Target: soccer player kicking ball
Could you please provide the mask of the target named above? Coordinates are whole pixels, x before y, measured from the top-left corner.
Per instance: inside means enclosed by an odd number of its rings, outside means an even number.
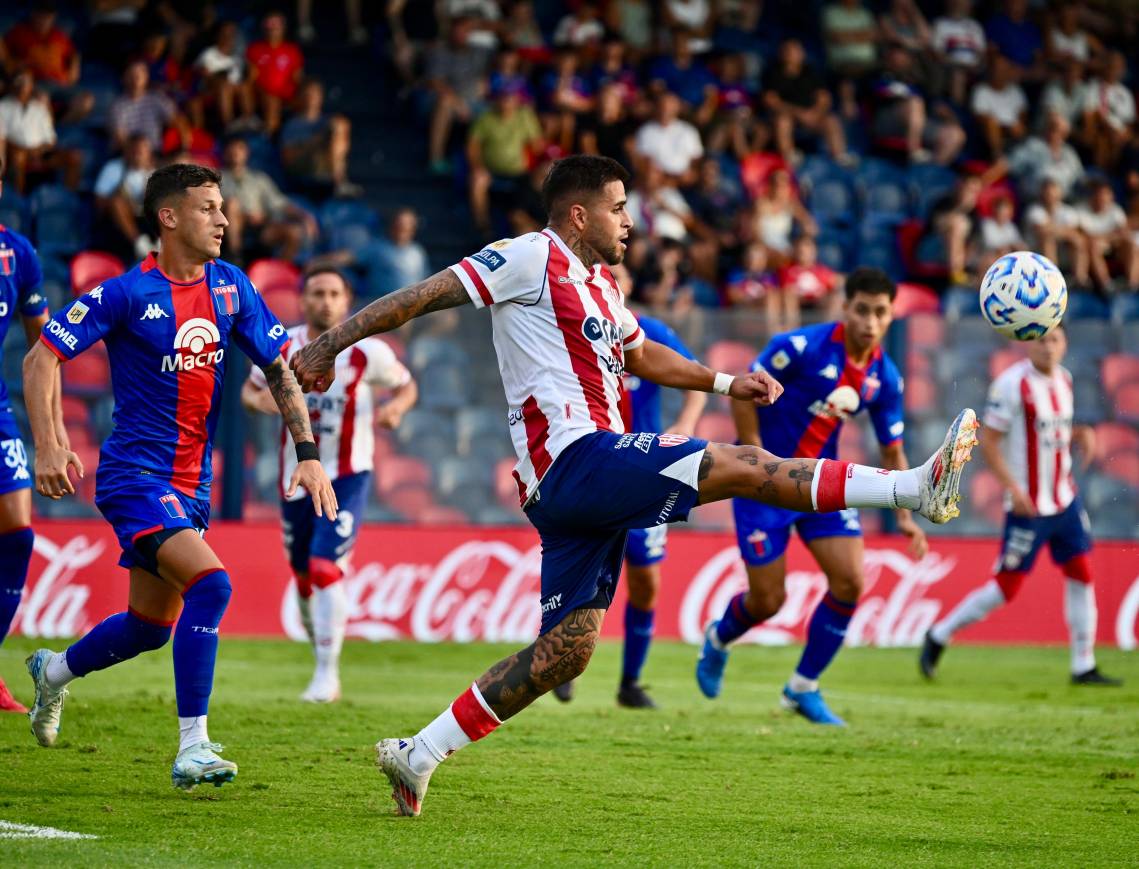
[[[339,660],[347,623],[347,601],[342,582],[343,567],[349,561],[367,500],[374,450],[373,423],[394,429],[417,399],[417,387],[409,372],[397,359],[388,345],[378,339],[368,339],[341,353],[336,361],[336,379],[328,391],[308,393],[307,405],[322,464],[336,494],[338,508],[335,516],[314,516],[300,490],[287,497],[282,489],[281,513],[286,555],[296,578],[297,600],[303,626],[315,650],[315,672],[301,699],[313,703],[332,703],[340,698]],[[286,359],[348,316],[353,292],[342,273],[329,267],[307,272],[300,298],[304,323],[288,330],[288,342],[284,351]],[[246,409],[269,414],[281,413],[262,371],[255,367],[241,390]],[[282,488],[295,470],[295,446],[286,430],[281,437]],[[373,400],[373,389],[394,390],[391,398],[376,408]]]
[[[1094,431],[1088,426],[1073,426],[1074,397],[1071,373],[1060,364],[1068,348],[1064,327],[1059,327],[1026,345],[1028,358],[1009,367],[991,384],[980,440],[985,461],[1005,488],[1006,517],[1002,545],[991,579],[965,597],[959,605],[927,632],[918,663],[925,678],[933,678],[944,650],[956,632],[985,618],[990,612],[1013,599],[1045,544],[1065,576],[1064,611],[1070,634],[1072,684],[1117,686],[1123,683],[1099,672],[1094,653],[1097,619],[1095,595],[1087,554],[1091,549],[1090,524],[1072,477],[1072,442],[1078,442],[1087,464],[1094,454]]]
[[[5,384],[0,377],[0,645],[5,639],[20,603],[33,549],[35,536],[31,524],[31,480],[25,447],[19,432]],[[20,315],[29,346],[33,346],[47,318],[47,303],[41,291],[42,273],[38,259],[29,239],[9,228],[0,224],[0,345],[16,315]],[[27,708],[13,697],[0,677],[0,712],[27,713]],[[58,379],[52,387],[52,420],[57,433],[63,443],[67,442],[62,422]],[[3,155],[0,153],[0,178],[3,173]]]
[[[296,354],[291,363],[304,389],[329,387],[340,351],[369,335],[393,329],[417,316],[465,304],[490,308],[496,349],[510,411],[508,419],[519,459],[515,472],[521,504],[542,540],[540,635],[535,642],[491,667],[416,736],[378,742],[378,758],[401,814],[418,815],[434,768],[454,751],[484,736],[556,686],[582,673],[591,657],[621,569],[627,531],[682,520],[695,505],[733,497],[751,497],[791,509],[828,512],[858,506],[914,508],[937,523],[953,518],[961,469],[975,442],[973,411],[965,410],[954,422],[941,449],[920,469],[890,472],[835,461],[779,458],[756,447],[712,444],[699,439],[624,432],[618,406],[623,372],[674,388],[714,392],[770,405],[783,388],[765,371],[736,377],[713,371],[646,337],[626,308],[608,267],[621,262],[632,222],[626,209],[625,169],[609,158],[576,155],[556,162],[542,185],[550,225],[544,230],[495,243],[430,278],[379,299]]]
[[[902,379],[893,361],[882,351],[881,342],[890,326],[896,286],[882,270],[858,267],[846,280],[843,320],[804,328],[775,336],[753,363],[752,371],[767,371],[779,378],[785,390],[777,408],[735,401],[732,409],[740,443],[762,447],[778,455],[799,455],[834,460],[843,420],[867,409],[880,447],[884,468],[900,470],[908,467],[902,441],[903,429]],[[845,722],[830,710],[819,691],[818,680],[840,649],[863,587],[863,540],[857,509],[807,514],[746,498],[735,498],[733,505],[739,549],[747,569],[748,589],[732,598],[721,617],[706,626],[704,646],[695,671],[703,695],[713,699],[720,694],[729,644],[777,613],[785,601],[786,549],[793,526],[826,576],[828,589],[809,621],[805,649],[782,693],[781,703],[813,723],[842,726]],[[898,528],[910,538],[910,553],[919,560],[927,552],[926,536],[903,506],[897,510]]]
[[[41,648],[26,660],[36,690],[30,728],[41,745],[52,746],[58,737],[62,707],[70,681],[164,646],[173,633],[173,660],[180,738],[171,776],[174,786],[189,789],[205,781],[220,785],[236,776],[237,764],[218,755],[224,749],[207,736],[207,714],[218,644],[218,628],[232,592],[229,575],[203,537],[208,524],[212,442],[218,419],[227,353],[232,342],[261,367],[296,444],[298,464],[287,489],[290,496],[302,485],[312,496],[316,514],[336,515],[336,496],[319,460],[302,393],[280,354],[287,333],[244,274],[235,267],[218,259],[226,224],[217,172],[193,164],[172,164],[154,172],[144,193],[144,215],[160,236],[160,250],[122,276],[108,280],[54,314],[24,362],[25,395],[35,446],[36,490],[53,500],[75,492],[69,470],[84,474],[79,458],[62,443],[53,424],[52,393],[61,365],[102,339],[107,347],[115,405],[113,430],[101,448],[94,503],[114,529],[123,553],[119,562],[130,573],[127,611],[110,616],[60,654]]]

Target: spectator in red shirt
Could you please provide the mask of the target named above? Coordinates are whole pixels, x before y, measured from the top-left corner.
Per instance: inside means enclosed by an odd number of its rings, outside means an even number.
[[[55,25],[55,4],[50,2],[38,2],[26,19],[13,26],[4,37],[5,44],[13,62],[30,70],[38,83],[50,87],[68,88],[76,84],[80,74],[80,56],[69,36]]]
[[[842,281],[842,276],[817,260],[817,246],[814,238],[802,233],[795,240],[792,251],[792,262],[780,271],[779,282],[789,303],[785,303],[785,309],[794,309],[793,321],[787,325],[790,329],[798,324],[798,312],[801,307],[818,308],[828,317],[837,316],[837,291]]]
[[[296,44],[285,40],[286,30],[286,19],[281,12],[269,12],[262,21],[264,39],[249,46],[247,56],[250,69],[250,84],[261,109],[266,129],[270,133],[275,133],[281,122],[283,106],[295,97],[301,80],[304,66],[303,54]]]

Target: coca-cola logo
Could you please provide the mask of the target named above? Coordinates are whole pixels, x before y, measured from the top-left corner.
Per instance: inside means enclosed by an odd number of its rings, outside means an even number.
[[[1137,575],[1131,584],[1121,603],[1117,614],[1115,627],[1116,635],[1116,643],[1120,649],[1131,651],[1139,647],[1137,640],[1136,632],[1139,621],[1139,575]]]
[[[92,593],[88,585],[72,581],[78,572],[97,561],[104,551],[105,543],[99,540],[92,541],[83,535],[73,537],[61,546],[40,533],[35,539],[33,552],[46,562],[36,581],[28,584],[13,624],[13,631],[29,636],[49,638],[79,636],[91,626],[86,607]]]

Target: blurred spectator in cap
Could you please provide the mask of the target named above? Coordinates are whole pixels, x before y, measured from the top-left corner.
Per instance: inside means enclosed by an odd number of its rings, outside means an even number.
[[[654,11],[652,0],[611,0],[606,6],[605,19],[609,30],[618,35],[629,48],[635,57],[645,55],[651,50],[653,41]]]
[[[701,60],[696,57],[691,47],[691,39],[687,31],[677,28],[671,33],[671,50],[669,55],[659,58],[651,64],[647,75],[652,90],[658,94],[665,91],[674,93],[691,109],[698,110],[708,102],[714,104],[716,97],[716,79]]]
[[[935,20],[933,30],[933,47],[939,59],[947,68],[949,97],[955,105],[964,105],[971,80],[981,67],[984,60],[987,43],[984,30],[978,20],[972,17],[973,0],[946,0],[946,14]]]
[[[1086,65],[1096,60],[1103,47],[1097,37],[1081,26],[1080,21],[1081,4],[1072,0],[1062,0],[1056,9],[1053,24],[1046,36],[1046,56],[1050,64],[1057,65],[1071,60]]]
[[[220,122],[227,128],[234,120],[239,109],[243,119],[251,118],[254,110],[252,95],[247,87],[243,87],[245,62],[239,44],[240,33],[236,23],[227,20],[218,26],[214,40],[199,54],[193,66],[200,78],[200,92],[191,103],[191,114],[197,115],[196,120],[201,125],[205,108],[214,108]]]
[[[1136,119],[1136,110],[1134,97],[1131,91],[1122,81],[1127,69],[1126,59],[1121,52],[1112,51],[1108,56],[1102,76],[1091,81],[1085,90],[1082,123],[1083,141],[1092,153],[1094,162],[1101,168],[1110,171],[1116,167],[1123,148],[1131,138],[1131,128]]]
[[[874,139],[880,146],[892,149],[901,147],[912,163],[923,163],[932,160],[940,165],[950,165],[965,145],[966,136],[951,108],[938,101],[928,107],[921,89],[914,82],[915,74],[911,55],[899,46],[890,45],[885,47],[883,71],[871,87],[874,109],[872,129]]]
[[[597,3],[586,0],[578,4],[576,10],[565,15],[558,23],[554,33],[553,40],[555,46],[577,48],[596,47],[604,37],[605,29],[600,17]]]
[[[12,80],[10,93],[0,101],[0,148],[5,149],[6,162],[13,187],[21,194],[27,192],[27,179],[29,174],[61,172],[65,185],[74,190],[78,188],[83,166],[83,154],[79,149],[59,148],[49,100],[46,94],[37,93],[32,73],[27,68],[18,70]]]
[[[278,11],[271,11],[262,18],[262,40],[252,43],[246,52],[250,70],[250,85],[261,111],[266,130],[271,134],[276,132],[280,126],[284,108],[297,94],[304,70],[304,57],[298,45],[286,40],[286,20],[284,14]]]
[[[676,94],[666,91],[658,95],[654,118],[643,125],[637,132],[634,143],[634,149],[637,154],[682,184],[691,183],[695,176],[693,163],[704,154],[702,141],[696,127],[679,117],[681,102]]]
[[[1116,201],[1111,185],[1106,180],[1097,180],[1092,185],[1087,205],[1079,210],[1080,227],[1086,238],[1091,276],[1102,293],[1111,293],[1115,288],[1112,279],[1110,263],[1117,262],[1120,267],[1122,279],[1130,292],[1139,292],[1139,254],[1124,211]]]
[[[1076,150],[1067,142],[1070,130],[1068,122],[1060,115],[1051,115],[1046,122],[1043,135],[1030,137],[1010,152],[1007,158],[1001,157],[986,174],[987,179],[994,180],[1007,172],[1012,175],[1023,198],[1033,199],[1038,197],[1042,183],[1047,179],[1057,181],[1063,198],[1068,198],[1086,173]]]
[[[807,63],[804,49],[799,40],[792,38],[784,41],[780,47],[778,60],[765,71],[763,79],[763,104],[772,117],[776,148],[787,163],[796,164],[803,158],[795,146],[796,134],[813,138],[821,137],[833,159],[847,165],[854,161],[847,151],[845,135],[841,121],[831,109],[831,96],[823,81]]]
[[[578,125],[578,135],[579,149],[582,153],[609,157],[618,161],[629,170],[633,170],[633,140],[638,125],[629,118],[621,85],[614,81],[601,86],[594,113],[581,118]]]
[[[474,25],[474,19],[460,16],[451,21],[446,42],[431,46],[427,51],[425,78],[432,100],[429,139],[429,159],[431,170],[436,174],[449,174],[452,165],[445,159],[454,121],[470,123],[485,96],[486,74],[490,61],[490,54],[486,49],[470,45],[468,39]]]
[[[465,44],[469,47],[492,51],[498,47],[502,30],[502,11],[499,4],[493,0],[444,0],[445,15],[450,19],[463,18],[470,20],[470,28],[464,32]]]
[[[1042,254],[1065,270],[1070,270],[1074,277],[1070,287],[1074,290],[1088,288],[1090,284],[1086,245],[1080,230],[1079,211],[1063,202],[1060,186],[1053,179],[1045,179],[1039,189],[1039,199],[1027,208],[1024,218],[1024,228],[1028,245]]]
[[[542,123],[545,136],[567,150],[572,146],[578,118],[593,110],[594,101],[587,78],[579,72],[577,53],[570,49],[562,49],[557,54],[553,68],[542,79]]]
[[[993,15],[986,23],[986,35],[990,48],[1007,58],[1013,66],[1012,74],[1014,78],[1026,81],[1035,81],[1041,77],[1043,70],[1042,64],[1044,43],[1040,29],[1029,17],[1028,0],[1003,0],[1003,10]]]
[[[970,108],[978,123],[991,159],[996,159],[1005,153],[1007,145],[1023,138],[1027,130],[1027,99],[1022,88],[1015,82],[1011,63],[1003,55],[995,55],[990,59],[988,79],[975,85],[971,97]]]
[[[109,109],[109,130],[113,146],[118,149],[123,148],[130,137],[136,133],[145,135],[156,150],[160,148],[164,129],[175,117],[177,109],[172,100],[164,94],[148,90],[149,75],[146,63],[135,61],[128,65],[123,74],[123,93],[112,102]]]
[[[1087,85],[1084,80],[1084,66],[1079,60],[1068,59],[1057,63],[1061,75],[1054,77],[1045,87],[1039,101],[1039,117],[1036,125],[1040,130],[1045,127],[1048,116],[1054,114],[1062,116],[1071,125],[1075,125],[1082,121],[1083,110],[1086,103]]]
[[[484,234],[490,234],[492,199],[512,206],[527,171],[530,155],[540,148],[542,137],[541,127],[534,112],[529,106],[521,104],[517,90],[508,87],[492,94],[491,108],[478,117],[468,134],[467,155],[470,170],[469,191],[471,208],[477,229]]]
[[[56,23],[56,4],[47,0],[40,0],[34,3],[28,16],[13,26],[4,37],[4,42],[11,61],[14,65],[27,68],[38,83],[49,88],[67,88],[76,84],[80,78],[81,56],[70,38]]]
[[[243,138],[233,138],[225,145],[223,156],[222,187],[226,203],[226,214],[230,222],[227,238],[231,240],[230,248],[235,258],[244,261],[249,247],[258,252],[294,262],[302,248],[315,242],[320,232],[315,217],[288,199],[269,175],[249,166],[249,146]]]
[[[984,261],[990,262],[1008,253],[1025,249],[1025,243],[1014,218],[1014,205],[1012,199],[1006,194],[993,199],[991,215],[980,219],[980,251]]]
[[[282,127],[279,138],[284,167],[294,180],[316,195],[329,192],[338,197],[353,197],[361,195],[362,189],[348,179],[348,157],[351,147],[351,123],[345,116],[338,114],[326,114],[323,109],[324,89],[319,81],[311,79],[303,83],[298,96],[298,110]]]
[[[114,252],[124,259],[143,258],[154,246],[143,218],[143,201],[147,180],[156,168],[153,146],[145,134],[133,134],[128,140],[121,156],[113,158],[102,167],[95,181],[94,188],[96,211],[105,218],[95,223],[97,233],[104,233],[102,238],[96,238],[96,243]]]

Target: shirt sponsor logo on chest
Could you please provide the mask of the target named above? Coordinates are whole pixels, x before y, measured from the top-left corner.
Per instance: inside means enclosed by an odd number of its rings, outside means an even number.
[[[219,347],[221,336],[216,324],[204,318],[190,318],[178,330],[174,339],[174,353],[163,357],[161,365],[161,372],[176,371],[189,371],[206,366],[219,364],[224,357],[224,348]]]

